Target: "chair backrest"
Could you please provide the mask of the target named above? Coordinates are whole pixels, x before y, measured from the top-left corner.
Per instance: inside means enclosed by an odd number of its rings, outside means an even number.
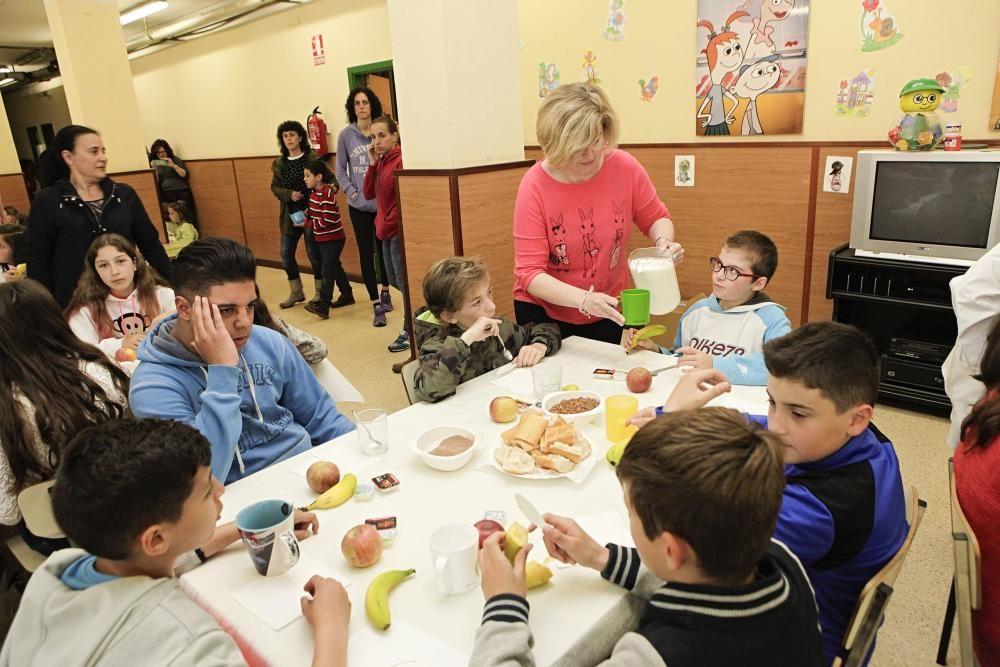
[[[345,376],[326,358],[311,367],[319,382],[325,389],[335,403],[346,402],[364,402],[363,396]]]
[[[410,406],[421,401],[416,395],[415,390],[415,374],[419,364],[419,359],[413,359],[401,368],[401,376],[407,398]]]
[[[845,667],[852,667],[862,664],[872,645],[883,620],[885,611],[893,591],[893,587],[910,548],[926,508],[926,501],[920,498],[915,487],[910,489],[909,529],[903,543],[895,554],[883,568],[870,579],[862,590],[844,638],[843,647],[844,656],[842,662]]]
[[[954,580],[955,590],[956,616],[958,620],[960,657],[962,665],[974,665],[971,610],[980,608],[981,602],[980,567],[980,550],[978,541],[964,514],[958,499],[955,481],[953,459],[949,459],[949,484],[950,488],[952,535],[955,566]]]
[[[53,513],[50,489],[56,480],[50,480],[24,488],[18,495],[17,502],[26,526],[31,533],[38,537],[51,539],[64,537],[64,533],[57,523]]]

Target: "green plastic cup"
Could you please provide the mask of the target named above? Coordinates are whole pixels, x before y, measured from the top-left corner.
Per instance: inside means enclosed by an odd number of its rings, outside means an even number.
[[[648,324],[650,319],[650,293],[648,289],[626,289],[621,292],[620,299],[622,312],[625,318],[625,326],[644,326]]]

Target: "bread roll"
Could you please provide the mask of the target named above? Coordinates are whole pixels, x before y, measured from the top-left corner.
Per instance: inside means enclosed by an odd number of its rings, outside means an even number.
[[[576,464],[589,457],[591,453],[591,448],[589,444],[586,440],[581,438],[574,444],[559,442],[552,443],[548,448],[547,453],[561,456],[566,458]]]
[[[552,470],[561,473],[566,473],[573,469],[574,465],[572,461],[562,456],[554,454],[544,454],[539,451],[533,454],[534,463],[541,468]]]
[[[512,474],[519,475],[528,474],[534,472],[535,466],[534,460],[529,454],[518,448],[505,446],[494,451],[495,458],[505,472]]]

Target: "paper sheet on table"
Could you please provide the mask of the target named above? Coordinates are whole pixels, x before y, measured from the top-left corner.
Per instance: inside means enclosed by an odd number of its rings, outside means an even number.
[[[531,368],[519,368],[509,371],[504,367],[495,378],[491,380],[491,383],[507,390],[515,397],[534,400],[534,390],[531,371]]]
[[[297,457],[294,462],[290,464],[289,470],[298,476],[305,477],[309,466],[319,460],[331,461],[337,464],[342,475],[349,472],[357,475],[372,467],[381,460],[382,456],[369,456],[361,453],[356,442],[349,441],[340,443],[322,451],[322,456],[314,452]]]
[[[321,562],[301,555],[299,562],[283,575],[272,577],[260,577],[231,594],[234,599],[276,631],[281,629],[301,616],[300,598],[305,594],[303,589],[307,581],[314,575],[318,575],[338,579],[333,570]],[[350,586],[350,582],[341,582],[346,588]],[[247,562],[247,567],[253,567]]]
[[[377,632],[366,623],[363,628],[350,636],[348,643],[348,664],[369,667],[394,667],[398,666],[429,667],[466,667],[469,662],[469,657],[451,646],[435,638],[412,626],[394,619],[389,629],[385,632]]]
[[[357,389],[327,358],[312,367],[314,374],[330,395],[334,402],[364,402],[363,396]]]

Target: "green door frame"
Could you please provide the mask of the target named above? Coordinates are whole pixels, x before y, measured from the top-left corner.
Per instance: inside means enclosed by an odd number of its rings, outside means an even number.
[[[347,68],[347,72],[350,90],[363,84],[365,75],[371,73],[394,69],[392,68],[392,60],[381,61]]]

